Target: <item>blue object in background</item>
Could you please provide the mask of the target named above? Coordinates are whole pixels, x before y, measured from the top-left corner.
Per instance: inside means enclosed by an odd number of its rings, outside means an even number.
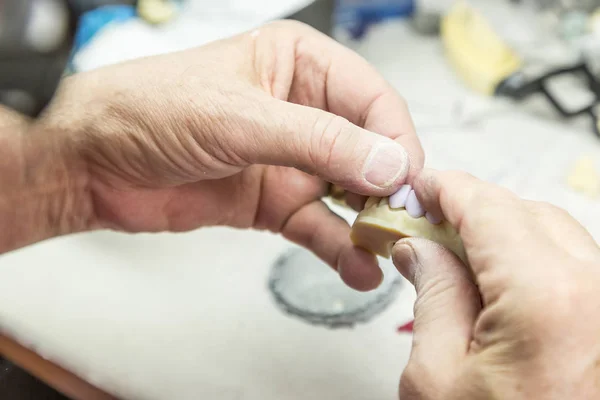
[[[111,5],[101,7],[85,13],[80,18],[74,40],[73,54],[83,47],[104,27],[108,24],[114,22],[122,22],[137,17],[136,7],[128,5]]]
[[[407,17],[413,14],[415,7],[414,0],[336,0],[335,20],[335,24],[347,30],[353,39],[358,39],[362,38],[370,26],[389,18]]]
[[[83,13],[78,22],[73,45],[65,73],[72,74],[77,72],[73,62],[73,58],[77,52],[88,44],[99,31],[107,25],[113,22],[121,22],[126,21],[132,18],[137,18],[137,12],[135,7],[130,5],[110,5],[99,7],[90,11]]]

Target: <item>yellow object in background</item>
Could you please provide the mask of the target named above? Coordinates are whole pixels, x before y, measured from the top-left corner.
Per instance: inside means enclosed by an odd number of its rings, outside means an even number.
[[[574,166],[567,180],[569,186],[573,189],[591,198],[598,198],[600,195],[600,174],[596,168],[594,158],[587,156],[579,159]]]
[[[458,74],[473,90],[486,95],[493,95],[498,85],[509,76],[521,69],[522,63],[517,55],[494,31],[482,15],[463,1],[456,3],[442,19],[441,28],[441,34],[448,58]]]
[[[588,31],[594,33],[599,32],[600,30],[600,7],[593,12],[589,18],[588,23]]]
[[[175,4],[167,0],[138,0],[137,12],[140,17],[151,24],[161,24],[167,22],[175,17],[177,13]]]

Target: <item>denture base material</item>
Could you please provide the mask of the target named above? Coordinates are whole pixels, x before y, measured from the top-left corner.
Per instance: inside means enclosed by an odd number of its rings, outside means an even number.
[[[446,220],[436,225],[432,224],[425,217],[414,218],[409,215],[404,208],[393,209],[389,207],[388,198],[382,198],[370,197],[367,202],[364,209],[359,214],[352,227],[351,238],[355,245],[382,257],[389,258],[393,246],[398,240],[411,237],[428,239],[444,246],[455,253],[464,263],[468,262],[461,238],[453,227]]]

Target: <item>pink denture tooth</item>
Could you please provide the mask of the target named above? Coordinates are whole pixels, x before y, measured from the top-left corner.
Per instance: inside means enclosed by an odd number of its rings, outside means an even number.
[[[406,211],[411,217],[415,218],[419,218],[425,216],[425,211],[423,207],[420,203],[415,194],[414,190],[411,190],[406,201]]]
[[[389,205],[391,209],[405,208],[406,204],[409,194],[411,190],[411,185],[403,185],[396,193],[392,194],[389,198]]]

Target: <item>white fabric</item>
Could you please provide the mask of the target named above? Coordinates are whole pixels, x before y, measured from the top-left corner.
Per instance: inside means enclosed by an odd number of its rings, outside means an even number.
[[[287,16],[314,2],[314,0],[255,0],[251,1],[239,0],[187,0],[182,11],[177,18],[163,25],[152,26],[139,19],[133,19],[125,22],[108,25],[85,47],[75,56],[73,63],[77,71],[86,71],[123,61],[141,57],[171,52],[201,45],[251,29],[268,21]]]

